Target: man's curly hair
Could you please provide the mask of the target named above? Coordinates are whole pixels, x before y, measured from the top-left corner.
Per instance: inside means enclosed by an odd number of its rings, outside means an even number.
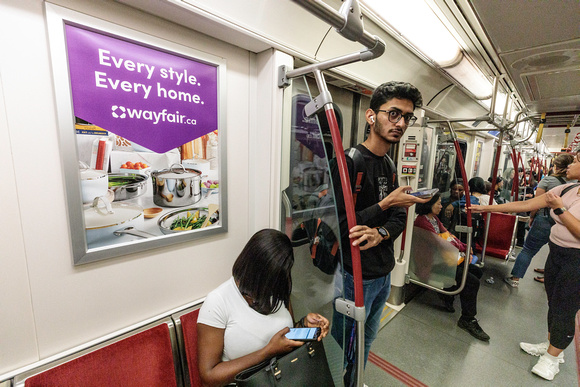
[[[417,88],[408,82],[392,81],[381,84],[375,89],[370,100],[370,108],[376,112],[383,104],[394,98],[411,100],[415,108],[421,107],[423,102],[421,93]]]

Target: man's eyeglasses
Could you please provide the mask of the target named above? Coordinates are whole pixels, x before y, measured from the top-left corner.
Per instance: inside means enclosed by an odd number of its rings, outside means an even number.
[[[401,118],[403,118],[406,125],[411,125],[411,126],[416,122],[417,118],[411,113],[410,113],[403,115],[400,111],[396,110],[378,110],[375,112],[383,112],[387,113],[388,119],[390,122],[395,124],[399,122]]]

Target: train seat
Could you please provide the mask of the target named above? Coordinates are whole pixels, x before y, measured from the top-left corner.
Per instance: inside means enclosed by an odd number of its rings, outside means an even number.
[[[485,256],[489,256],[506,260],[507,261],[514,247],[514,241],[517,229],[517,225],[518,217],[515,215],[491,212],[489,217],[490,221],[487,238]],[[484,237],[483,234],[475,241],[473,250],[477,254],[483,253]],[[487,222],[487,216],[483,216],[484,222]]]
[[[181,367],[176,349],[177,345],[172,321],[170,317],[147,325],[141,328],[92,346],[88,348],[54,360],[15,377],[13,385],[29,387],[46,386],[176,386],[180,383]]]
[[[202,387],[202,382],[198,370],[197,339],[197,322],[200,305],[171,316],[176,327],[179,350],[182,361],[185,384],[194,387]]]

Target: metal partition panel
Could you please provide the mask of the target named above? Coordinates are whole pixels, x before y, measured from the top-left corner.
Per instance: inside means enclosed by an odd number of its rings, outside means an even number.
[[[460,255],[458,249],[450,243],[436,234],[424,229],[415,226],[413,229],[413,240],[411,246],[409,268],[409,272],[410,278],[440,289],[448,288],[456,284],[455,278],[457,270],[457,266]]]
[[[292,271],[292,305],[295,319],[299,319],[310,312],[320,313],[332,322],[334,306],[333,302],[335,297],[342,296],[340,283],[336,286],[334,272],[327,274],[314,265],[312,254],[315,239],[335,239],[340,246],[340,233],[333,186],[330,174],[329,161],[333,157],[331,140],[324,114],[308,116],[304,111],[305,106],[312,98],[307,80],[304,76],[293,80],[292,86],[284,90],[292,94],[292,112],[284,112],[284,120],[291,120],[291,132],[289,143],[282,145],[290,148],[290,185],[283,190],[283,195],[285,213],[282,218],[286,222],[282,226],[294,245],[294,257],[295,261]],[[329,335],[324,341],[330,367],[337,385],[342,385],[343,354],[339,344]],[[341,267],[342,256],[339,248],[337,256]]]

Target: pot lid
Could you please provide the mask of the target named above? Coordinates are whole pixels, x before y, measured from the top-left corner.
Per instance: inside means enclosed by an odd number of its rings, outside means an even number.
[[[82,180],[95,180],[103,178],[106,178],[107,175],[102,171],[100,171],[92,169],[81,169],[80,171],[80,175]]]
[[[84,210],[85,226],[86,230],[104,228],[123,224],[139,217],[143,212],[143,208],[137,205],[126,204],[122,203],[112,203],[111,205],[113,213],[109,213],[105,207],[99,206],[87,206]]]
[[[201,175],[201,172],[194,169],[189,168],[185,168],[182,164],[173,164],[170,169],[166,169],[152,173],[157,177],[164,178],[184,179],[189,178],[193,178]]]

